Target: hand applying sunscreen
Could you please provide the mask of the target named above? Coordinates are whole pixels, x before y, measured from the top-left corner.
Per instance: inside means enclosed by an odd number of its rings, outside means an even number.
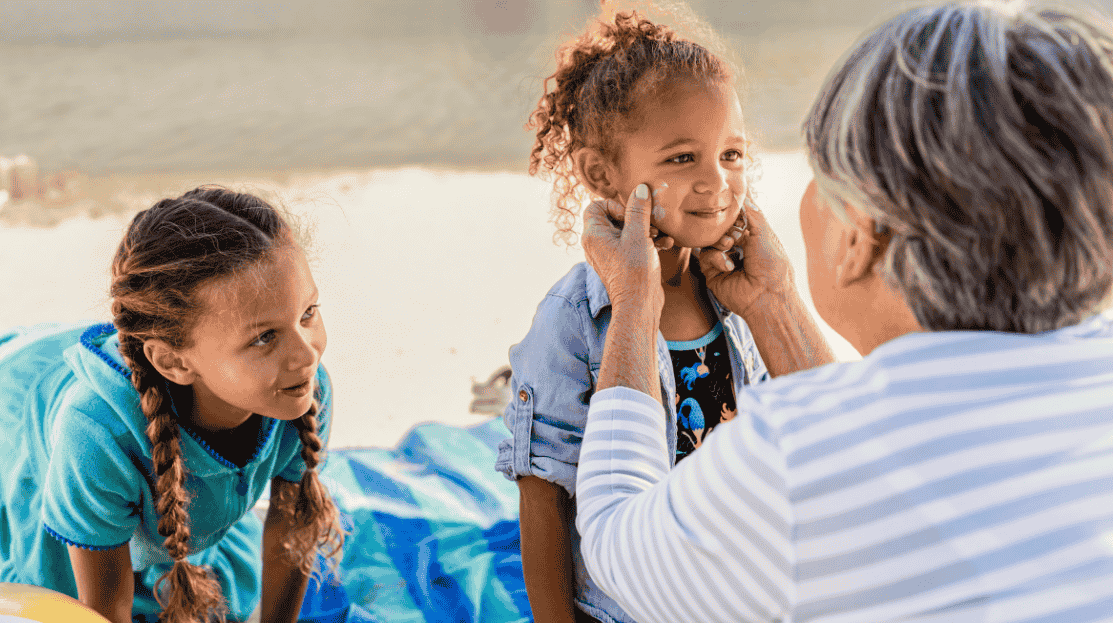
[[[660,231],[656,224],[665,219],[666,213],[661,197],[664,192],[668,189],[668,185],[665,181],[655,185],[651,195],[653,199],[652,203],[650,227],[650,234],[654,241],[655,248],[659,251],[667,250],[673,246],[673,240],[667,233]]]

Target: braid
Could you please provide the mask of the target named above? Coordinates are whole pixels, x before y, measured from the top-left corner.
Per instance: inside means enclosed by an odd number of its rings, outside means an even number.
[[[330,560],[330,564],[335,564],[335,559],[342,548],[344,533],[339,524],[339,513],[329,493],[319,478],[317,468],[321,461],[322,441],[317,433],[319,404],[315,401],[307,414],[291,422],[297,428],[302,445],[301,455],[306,467],[298,487],[296,499],[283,498],[278,500],[280,508],[287,513],[292,524],[290,540],[284,546],[293,561],[299,562],[303,573],[309,574],[315,569],[317,551],[324,553]]]
[[[197,295],[200,288],[266,260],[288,245],[297,246],[290,228],[277,210],[256,196],[205,185],[177,198],[163,200],[135,215],[117,250],[112,264],[112,312],[122,353],[146,419],[155,479],[154,494],[158,518],[157,530],[175,564],[154,586],[156,598],[163,609],[160,620],[171,623],[223,620],[227,609],[215,572],[188,563],[191,536],[181,430],[172,413],[166,381],[144,354],[144,343],[157,339],[175,350],[188,346],[195,321],[204,313],[204,300]],[[339,548],[338,512],[315,474],[322,443],[316,435],[315,408],[302,425],[303,456],[309,468],[303,481],[292,523],[301,527],[302,539],[286,549],[299,552],[303,570],[311,568],[317,544],[335,544],[329,554],[335,554]]]
[[[207,621],[214,616],[222,621],[227,608],[222,596],[219,582],[206,571],[188,562],[190,532],[187,508],[189,501],[184,485],[185,472],[180,445],[180,429],[170,409],[161,376],[153,368],[143,352],[142,342],[133,335],[120,334],[120,351],[129,368],[133,385],[139,394],[141,407],[149,422],[146,432],[152,444],[152,454],[156,483],[156,508],[159,515],[158,533],[165,538],[164,544],[174,561],[173,567],[156,582],[154,593],[162,610],[161,619],[170,623]],[[166,592],[161,588],[164,583],[169,583]]]

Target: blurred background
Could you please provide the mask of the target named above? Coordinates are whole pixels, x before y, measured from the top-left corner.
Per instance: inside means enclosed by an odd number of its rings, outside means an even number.
[[[488,416],[469,412],[472,385],[507,363],[507,349],[525,335],[538,301],[583,253],[553,243],[548,183],[525,175],[533,136],[523,128],[555,66],[556,47],[581,31],[599,10],[598,0],[329,0],[282,2],[255,0],[4,0],[0,5],[0,151],[0,170],[8,181],[0,213],[0,325],[108,318],[108,262],[132,214],[157,200],[212,181],[259,194],[291,211],[306,232],[330,338],[325,360],[337,388],[334,445],[392,445],[411,425],[428,419],[467,425]],[[688,7],[717,33],[724,53],[744,68],[743,107],[761,165],[755,193],[795,262],[802,291],[807,291],[797,213],[798,200],[811,175],[801,150],[800,122],[826,74],[858,35],[912,2],[872,0],[692,0]],[[857,358],[853,348],[829,332],[841,359]],[[691,25],[664,19],[683,32]]]
[[[432,165],[466,169],[523,171],[532,137],[522,129],[541,92],[542,81],[553,69],[556,46],[581,30],[599,10],[599,0],[333,0],[286,2],[255,0],[81,0],[77,1],[7,0],[0,4],[0,52],[5,60],[0,69],[0,140],[6,152],[27,152],[46,171],[76,170],[87,173],[261,170],[408,165]],[[720,35],[745,68],[746,109],[750,126],[763,149],[782,150],[798,148],[800,119],[831,64],[865,27],[914,3],[882,0],[692,0],[688,6]]]

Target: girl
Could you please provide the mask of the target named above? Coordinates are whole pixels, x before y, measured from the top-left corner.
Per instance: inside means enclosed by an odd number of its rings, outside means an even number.
[[[732,74],[726,63],[703,47],[633,13],[619,13],[562,48],[557,69],[530,120],[537,133],[529,170],[555,173],[556,223],[565,238],[571,234],[580,187],[605,200],[624,200],[641,182],[650,182],[665,209],[652,222],[669,239],[659,246],[665,299],[657,345],[663,400],[676,424],[669,436],[674,460],[680,460],[703,443],[716,425],[735,415],[735,395],[745,385],[769,377],[749,330],[739,317],[724,310],[709,292],[692,250],[711,247],[729,250],[744,227],[743,204],[748,194],[746,139]],[[629,623],[633,620],[597,587],[582,565],[571,497],[589,400],[596,381],[610,316],[609,296],[596,273],[582,262],[551,289],[539,306],[528,335],[510,351],[513,395],[504,415],[513,437],[502,443],[496,468],[520,483],[522,559],[527,589],[536,622],[600,621]],[[715,252],[719,267],[734,269],[726,256]]]
[[[205,186],[139,213],[130,224],[113,260],[111,288],[113,323],[75,327],[41,326],[0,336],[0,456],[18,457],[0,476],[0,581],[33,584],[73,595],[115,623],[161,620],[170,623],[248,618],[262,595],[262,621],[294,621],[319,551],[336,556],[342,541],[336,508],[317,475],[329,424],[331,392],[328,375],[319,360],[327,342],[313,278],[291,230],[274,208],[253,196]],[[263,526],[250,510],[269,482],[273,498]]]

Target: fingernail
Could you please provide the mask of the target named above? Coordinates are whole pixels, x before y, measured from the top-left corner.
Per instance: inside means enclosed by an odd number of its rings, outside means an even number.
[[[725,264],[727,271],[734,271],[734,265],[731,259],[724,252],[723,254]]]
[[[645,184],[639,184],[635,191],[635,196],[637,199],[644,200],[649,198],[649,187]]]

